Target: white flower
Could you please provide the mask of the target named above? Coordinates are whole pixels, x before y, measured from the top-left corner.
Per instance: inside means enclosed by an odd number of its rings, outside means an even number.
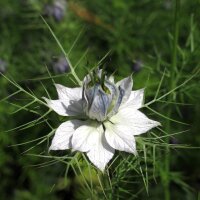
[[[49,150],[59,150],[72,149],[86,153],[90,161],[98,168],[103,171],[108,163],[114,155],[115,149],[118,150],[136,154],[136,145],[134,136],[142,134],[161,124],[148,118],[143,113],[138,110],[142,107],[143,103],[144,90],[143,89],[132,91],[132,78],[130,77],[123,79],[115,84],[113,78],[107,78],[101,69],[95,73],[87,75],[84,79],[82,87],[72,88],[65,87],[59,84],[55,84],[58,94],[58,100],[53,100],[45,99],[49,107],[62,116],[76,116],[76,118],[62,123],[57,129]]]

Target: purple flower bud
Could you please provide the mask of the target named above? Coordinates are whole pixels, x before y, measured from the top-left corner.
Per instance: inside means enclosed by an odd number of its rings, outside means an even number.
[[[51,4],[46,4],[44,7],[44,15],[48,16],[49,17],[53,17],[55,20],[59,22],[60,21],[63,19],[66,11],[66,1],[62,0],[53,0],[55,1]]]
[[[66,10],[66,2],[64,1],[58,0],[54,2],[54,11],[53,15],[56,21],[61,21],[64,17]]]
[[[56,62],[54,62],[52,68],[53,66],[53,70],[56,72],[54,73],[62,73],[69,72],[70,70],[69,64],[66,59],[66,58],[62,56],[58,58]]]

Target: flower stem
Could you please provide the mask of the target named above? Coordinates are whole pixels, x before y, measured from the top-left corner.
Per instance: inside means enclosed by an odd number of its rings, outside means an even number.
[[[43,17],[41,16],[42,19],[49,30],[57,43],[65,57],[69,65],[71,72],[71,73],[77,82],[80,87],[82,84],[82,83],[75,71],[68,57],[68,55],[65,51],[59,40],[57,38],[53,31],[49,25]]]

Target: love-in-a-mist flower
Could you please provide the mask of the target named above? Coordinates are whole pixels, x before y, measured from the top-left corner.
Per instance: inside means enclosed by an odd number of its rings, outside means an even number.
[[[96,70],[85,77],[82,84],[82,87],[70,88],[57,84],[55,85],[58,93],[58,100],[50,100],[45,98],[48,106],[60,115],[65,116],[73,116],[73,119],[66,121],[59,126],[56,131],[49,150],[61,150],[70,149],[86,153],[90,161],[98,168],[103,171],[108,162],[110,161],[114,154],[115,150],[123,151],[136,154],[136,145],[134,136],[142,134],[161,124],[148,118],[141,112],[138,109],[142,107],[143,103],[144,89],[132,91],[133,82],[131,76],[128,77],[116,83],[115,83],[113,77],[109,78],[104,74],[102,70]]]

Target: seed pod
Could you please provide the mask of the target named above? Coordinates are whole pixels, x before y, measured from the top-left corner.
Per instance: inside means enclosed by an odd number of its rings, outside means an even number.
[[[98,70],[94,73],[92,73],[84,78],[83,85],[83,98],[85,105],[84,104],[86,114],[89,118],[98,120],[99,121],[103,121],[115,114],[118,110],[121,103],[127,100],[130,95],[132,87],[132,81],[131,77],[124,79],[116,84],[113,82],[111,82],[103,72],[102,70]]]

